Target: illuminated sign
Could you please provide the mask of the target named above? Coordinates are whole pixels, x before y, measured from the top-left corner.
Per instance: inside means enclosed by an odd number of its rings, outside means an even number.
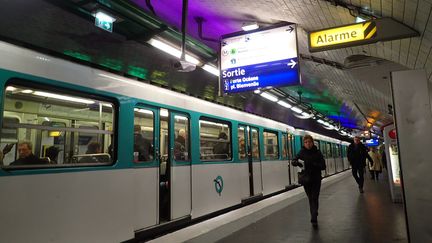
[[[296,27],[294,24],[286,25],[263,29],[252,32],[244,32],[223,36],[221,40],[220,63],[220,72],[221,90],[225,93],[233,93],[254,90],[267,87],[276,87],[300,84],[297,46]]]
[[[99,11],[95,14],[95,25],[100,28],[110,32],[114,31],[113,30],[113,24],[116,19],[109,15],[103,12]]]
[[[368,139],[370,140],[366,140],[365,142],[367,146],[378,146],[379,144],[379,143],[378,139]]]
[[[377,33],[377,27],[374,21],[370,21],[351,25],[316,31],[309,34],[309,43],[310,51],[318,51],[326,47],[333,47],[333,46],[344,47],[351,46],[350,43],[362,41],[370,39],[375,37]],[[332,48],[325,48],[330,49]]]

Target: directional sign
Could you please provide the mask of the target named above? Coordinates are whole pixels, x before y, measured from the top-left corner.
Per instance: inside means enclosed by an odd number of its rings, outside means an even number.
[[[420,34],[417,31],[409,27],[390,18],[380,18],[360,23],[313,31],[309,33],[309,48],[310,52],[324,51],[328,50],[354,46],[368,44],[380,41],[392,40],[417,36]]]
[[[95,25],[100,28],[110,32],[114,31],[113,30],[113,24],[116,19],[109,15],[103,12],[100,12],[100,11],[95,14]]]
[[[272,87],[276,87],[300,84],[297,47],[296,28],[295,24],[285,24],[270,28],[258,30],[254,32],[242,32],[224,36],[221,41],[221,54],[220,58],[221,72],[220,76],[221,86],[221,90],[225,93],[233,93],[254,90],[259,88]]]

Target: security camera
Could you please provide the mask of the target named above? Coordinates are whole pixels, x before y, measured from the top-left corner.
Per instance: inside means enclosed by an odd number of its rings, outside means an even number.
[[[195,70],[196,69],[196,65],[191,63],[184,60],[178,60],[173,63],[173,66],[177,71],[182,72],[190,72]]]

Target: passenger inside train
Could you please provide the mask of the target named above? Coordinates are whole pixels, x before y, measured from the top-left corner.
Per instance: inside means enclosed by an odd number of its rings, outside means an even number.
[[[184,129],[180,129],[178,132],[178,135],[176,139],[175,140],[174,155],[176,160],[185,160],[186,158],[185,154],[186,150],[186,133]]]
[[[220,132],[218,137],[218,141],[214,147],[213,150],[214,155],[215,159],[227,159],[229,156],[229,147],[227,134],[224,132]]]
[[[135,125],[134,128],[134,153],[138,152],[138,156],[136,160],[134,157],[134,160],[139,161],[149,161],[153,159],[153,145],[150,140],[149,140],[142,135],[141,130],[141,126],[139,125]]]
[[[27,141],[22,141],[18,143],[18,155],[19,155],[18,159],[11,163],[10,165],[15,166],[27,165],[42,164],[48,164],[48,161],[44,160],[41,159],[34,155],[32,151],[33,146],[31,142]]]

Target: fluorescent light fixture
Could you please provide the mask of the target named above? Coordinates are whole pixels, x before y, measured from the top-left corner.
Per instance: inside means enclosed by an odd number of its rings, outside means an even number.
[[[361,17],[357,16],[355,20],[355,23],[359,23],[364,22],[367,20]]]
[[[207,121],[201,120],[200,123],[201,125],[201,123],[206,124],[218,126],[223,127],[228,127],[228,125],[224,124],[218,123]]]
[[[49,122],[51,120],[47,117],[44,117],[44,120]]]
[[[95,103],[94,101],[85,99],[68,96],[55,94],[41,91],[35,91],[33,94],[37,96],[52,98],[60,100],[69,101],[79,103],[89,104],[93,104]]]
[[[134,108],[134,111],[141,113],[153,115],[153,112],[149,110],[143,109]]]
[[[164,117],[168,117],[168,110],[163,109],[161,110],[160,111],[160,116]]]
[[[318,119],[317,122],[321,124],[324,124],[326,122],[324,120],[320,119]]]
[[[18,88],[16,88],[12,86],[7,86],[6,91],[14,91]]]
[[[218,75],[220,74],[219,69],[211,65],[205,64],[202,68],[206,71],[216,76],[220,76]]]
[[[259,26],[256,22],[252,22],[250,23],[244,23],[242,27],[243,30],[246,31],[250,31],[256,29],[260,28],[259,27]]]
[[[294,106],[295,107],[291,107],[290,109],[295,112],[300,114],[304,111],[303,110],[299,108]]]
[[[278,101],[278,98],[266,92],[264,92],[260,94],[261,96],[271,101],[276,102]]]
[[[288,103],[281,100],[277,102],[278,104],[282,106],[287,108],[291,108],[292,106],[292,105]]]
[[[96,18],[102,21],[114,23],[116,19],[113,17],[99,10],[93,15],[96,17]]]
[[[171,55],[180,59],[181,57],[181,53],[180,49],[179,49],[161,41],[155,39],[151,39],[147,42],[151,45]],[[185,56],[185,60],[193,64],[198,65],[200,64],[200,61],[197,59],[187,54]]]
[[[35,92],[33,90],[27,89],[26,90],[22,90],[21,93],[29,94]]]
[[[256,94],[260,94],[262,92],[258,89],[256,90],[254,90],[255,95]]]
[[[180,120],[188,120],[188,118],[187,117],[175,115],[175,119]]]

